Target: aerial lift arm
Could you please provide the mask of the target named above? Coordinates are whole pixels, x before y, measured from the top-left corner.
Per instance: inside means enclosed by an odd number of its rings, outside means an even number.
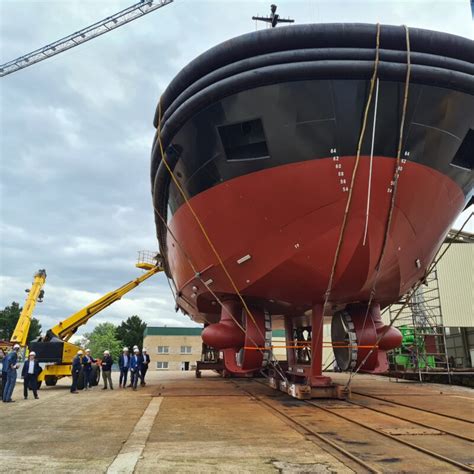
[[[135,288],[144,281],[163,269],[157,265],[148,265],[148,271],[139,277],[127,283],[121,287],[108,293],[92,303],[81,309],[56,325],[48,331],[45,338],[45,342],[54,338],[58,338],[64,341],[68,341],[77,330],[81,326],[87,323],[92,317],[123,297],[127,293]],[[140,268],[144,268],[142,265]]]
[[[161,257],[153,253],[142,251],[139,255],[137,267],[147,271],[139,277],[112,291],[73,314],[49,330],[44,337],[30,343],[28,348],[36,353],[36,359],[40,362],[47,363],[38,377],[39,382],[45,381],[46,385],[51,386],[56,384],[57,380],[71,374],[71,363],[80,346],[68,342],[77,329],[88,322],[92,317],[121,298],[153,275],[163,270]]]
[[[46,279],[46,271],[42,269],[35,273],[32,286],[30,290],[25,290],[28,292],[28,296],[21,312],[10,342],[13,344],[19,344],[22,348],[26,346],[28,336],[32,318],[33,312],[37,302],[41,302],[44,294],[43,286],[44,286]]]

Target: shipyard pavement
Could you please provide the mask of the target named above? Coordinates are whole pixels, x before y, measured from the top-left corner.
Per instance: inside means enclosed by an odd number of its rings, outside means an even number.
[[[193,372],[149,372],[147,385],[134,392],[129,389],[102,390],[100,386],[71,396],[67,378],[59,381],[57,387],[41,387],[39,400],[23,400],[22,384],[17,383],[12,404],[0,404],[0,455],[2,472],[24,472],[25,465],[34,472],[131,472],[253,472],[266,473],[289,472],[353,472],[332,456],[295,431],[228,380],[224,380],[211,373],[204,373],[202,379],[196,379]]]

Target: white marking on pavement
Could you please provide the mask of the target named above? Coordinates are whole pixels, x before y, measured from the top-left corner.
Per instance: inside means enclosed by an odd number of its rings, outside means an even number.
[[[135,426],[134,430],[130,435],[117,456],[107,470],[107,473],[113,474],[126,473],[132,473],[145,447],[149,435],[155,419],[159,411],[163,397],[154,397]]]

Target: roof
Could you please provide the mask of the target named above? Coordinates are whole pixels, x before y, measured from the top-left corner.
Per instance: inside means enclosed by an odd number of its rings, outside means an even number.
[[[168,336],[200,336],[203,328],[199,327],[157,327],[151,326],[146,328],[144,332],[144,336],[153,336],[157,335]],[[285,337],[285,330],[273,330],[273,337]]]
[[[462,231],[455,229],[451,229],[448,233],[445,239],[445,243],[453,242],[454,243],[474,243],[474,234],[471,233],[466,231]]]
[[[203,328],[201,327],[155,327],[151,326],[146,328],[144,332],[144,336],[160,335],[167,336],[200,336]]]

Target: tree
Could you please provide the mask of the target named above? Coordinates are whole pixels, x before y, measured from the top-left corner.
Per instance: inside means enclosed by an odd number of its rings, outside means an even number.
[[[2,310],[0,310],[0,339],[6,340],[10,340],[13,334],[14,330],[19,318],[22,309],[17,302],[12,302],[11,306],[7,306]],[[32,318],[27,342],[31,341],[39,336],[41,332],[41,326],[37,318]]]
[[[133,315],[123,322],[121,324],[117,329],[116,332],[117,339],[121,341],[123,345],[128,347],[131,351],[135,344],[142,349],[143,343],[144,332],[147,326],[147,324],[141,320],[139,316]]]
[[[95,357],[102,358],[105,350],[109,351],[115,362],[118,362],[118,357],[121,351],[121,344],[116,335],[117,327],[111,323],[106,322],[98,325],[95,328],[92,332],[85,335],[85,337],[89,342],[88,347],[91,351],[92,356]]]

